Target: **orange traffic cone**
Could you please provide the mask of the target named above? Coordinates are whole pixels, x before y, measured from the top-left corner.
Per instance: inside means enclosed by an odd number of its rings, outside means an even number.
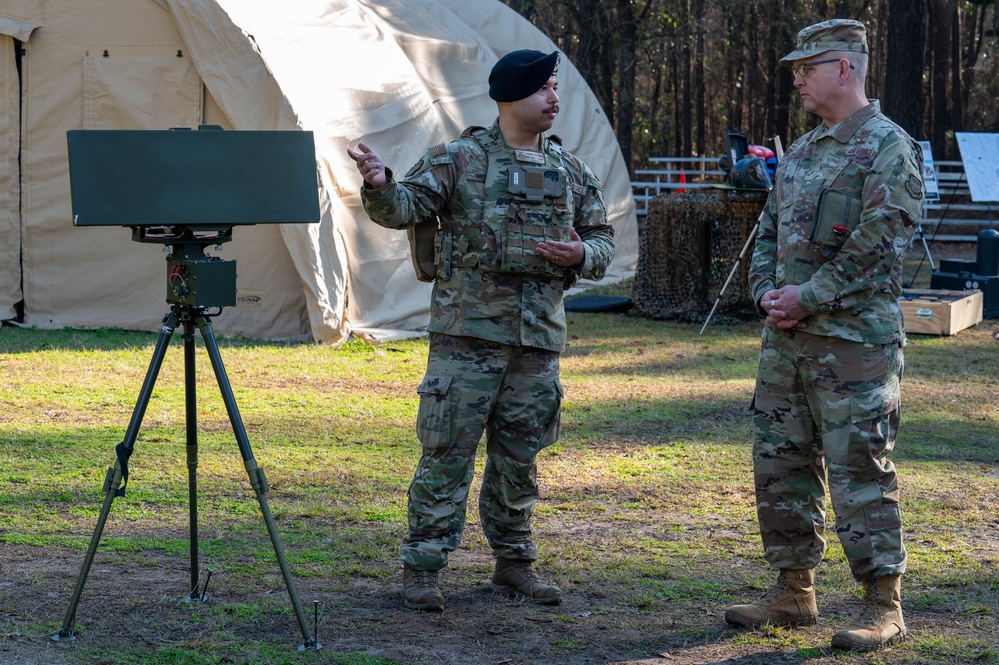
[[[681,185],[686,185],[686,180],[685,173],[682,169],[677,182]],[[686,188],[682,186],[677,188],[677,193],[682,194],[686,192]]]

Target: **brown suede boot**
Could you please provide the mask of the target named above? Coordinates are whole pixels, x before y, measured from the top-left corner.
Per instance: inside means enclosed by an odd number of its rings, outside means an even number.
[[[832,639],[832,647],[857,651],[873,651],[905,640],[906,632],[900,601],[900,575],[888,575],[864,583],[865,595],[861,609],[857,617],[844,629],[836,633]]]
[[[405,608],[436,612],[444,612],[444,598],[439,589],[438,582],[438,571],[422,570],[417,570],[404,563],[403,568],[403,579],[402,596]]]
[[[530,561],[497,558],[495,570],[489,583],[489,587],[495,591],[500,592],[515,598],[521,598],[545,605],[558,605],[561,601],[561,591],[557,586],[549,585],[539,581]]]
[[[725,621],[732,625],[749,628],[756,628],[764,625],[785,626],[800,626],[816,624],[818,616],[814,588],[814,569],[788,570],[782,569],[774,586],[758,600],[750,604],[732,606],[725,612]]]

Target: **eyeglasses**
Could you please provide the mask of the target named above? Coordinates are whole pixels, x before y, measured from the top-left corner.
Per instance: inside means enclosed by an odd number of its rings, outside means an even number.
[[[825,64],[829,63],[838,62],[844,58],[835,58],[833,59],[829,59],[798,64],[792,66],[791,70],[796,77],[807,78],[811,68],[821,64]],[[850,68],[855,69],[854,65],[850,62]]]

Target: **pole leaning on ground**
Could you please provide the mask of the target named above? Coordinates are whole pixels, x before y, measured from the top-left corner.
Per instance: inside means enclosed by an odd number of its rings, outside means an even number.
[[[718,295],[698,335],[702,335],[714,314],[719,304],[721,299],[739,267],[743,258],[754,240],[759,226],[758,220],[751,230],[746,241]],[[775,146],[775,153],[778,159],[778,163],[783,159],[783,149],[781,140],[779,135],[775,135],[773,139]]]

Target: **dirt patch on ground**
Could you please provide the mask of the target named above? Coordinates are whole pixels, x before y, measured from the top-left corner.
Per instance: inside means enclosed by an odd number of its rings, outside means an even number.
[[[854,610],[854,598],[821,598],[823,617],[817,626],[791,633],[733,630],[723,622],[724,602],[686,599],[653,614],[623,603],[622,588],[581,579],[558,580],[566,592],[563,604],[554,608],[522,603],[491,593],[486,585],[492,561],[483,546],[458,551],[442,578],[448,609],[441,615],[404,610],[398,597],[399,575],[388,569],[384,579],[362,577],[346,582],[301,577],[295,583],[310,627],[321,602],[318,638],[324,650],[301,658],[306,663],[338,662],[336,653],[360,653],[404,663],[489,664],[518,665],[545,663],[575,665],[603,663],[655,665],[706,663],[772,664],[777,663],[867,663],[869,658],[830,651],[828,640]],[[49,638],[61,628],[83,559],[83,552],[57,547],[0,545],[0,663],[61,665],[117,662],[114,653],[156,652],[173,646],[182,651],[199,652],[199,645],[211,645],[211,653],[225,652],[222,662],[264,662],[246,654],[246,643],[268,644],[293,654],[304,640],[276,564],[272,575],[233,585],[224,573],[211,580],[207,603],[184,602],[190,574],[187,559],[157,551],[97,555],[76,613],[77,641],[57,644]],[[953,614],[917,609],[906,614],[912,631],[927,635],[974,634],[974,628],[955,620]],[[928,660],[917,658],[905,646],[880,654],[880,662],[960,662],[954,659]],[[595,523],[575,535],[600,540],[602,527]],[[225,562],[237,570],[240,562]]]

